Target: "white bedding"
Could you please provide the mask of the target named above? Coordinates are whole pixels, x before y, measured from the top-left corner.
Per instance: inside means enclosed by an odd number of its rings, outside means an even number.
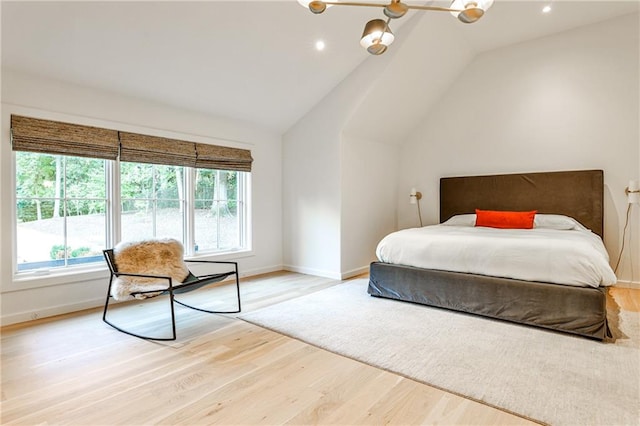
[[[485,227],[435,225],[419,228],[406,229],[387,235],[377,246],[376,255],[381,262],[406,265],[423,268],[451,271],[525,280],[589,287],[607,286],[616,283],[616,277],[608,262],[609,258],[600,237],[587,230],[563,230],[539,228],[529,229],[498,229]]]

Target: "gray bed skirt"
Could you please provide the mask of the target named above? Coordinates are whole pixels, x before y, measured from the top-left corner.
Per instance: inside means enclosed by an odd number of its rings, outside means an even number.
[[[423,269],[407,266],[375,262],[370,265],[370,276],[368,293],[373,296],[388,298],[469,313],[570,333],[601,340],[610,335],[606,317],[606,289],[602,288],[563,286],[555,284],[524,281],[462,273]]]

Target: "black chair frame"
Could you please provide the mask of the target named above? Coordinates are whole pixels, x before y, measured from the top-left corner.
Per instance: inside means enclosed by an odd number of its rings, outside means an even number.
[[[103,321],[115,329],[126,334],[146,340],[168,341],[172,341],[177,339],[174,302],[188,308],[207,313],[222,314],[229,314],[241,312],[241,303],[238,268],[237,262],[225,261],[192,260],[184,259],[185,263],[220,264],[233,265],[233,271],[197,276],[190,272],[185,281],[174,285],[173,279],[169,276],[142,274],[119,272],[116,264],[113,249],[105,249],[103,252],[107,265],[110,271],[110,277],[103,314]],[[158,289],[131,293],[132,296],[143,294],[154,294],[152,297],[168,295],[170,303],[172,337],[154,337],[141,335],[127,330],[116,325],[107,319],[107,315],[109,304],[111,297],[111,289],[114,278],[122,276],[135,277],[154,278],[167,281],[167,287],[164,289]],[[175,295],[189,292],[213,283],[219,282],[235,274],[235,280],[237,299],[237,310],[223,311],[213,311],[200,308],[189,305],[176,299]]]

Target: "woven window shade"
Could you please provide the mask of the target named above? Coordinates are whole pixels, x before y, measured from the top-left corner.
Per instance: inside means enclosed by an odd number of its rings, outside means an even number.
[[[120,145],[121,143],[120,157],[120,161],[148,163],[167,165],[195,167],[196,161],[196,152],[195,143],[159,137],[124,132],[120,132]]]
[[[158,137],[88,126],[79,125],[12,115],[11,120],[12,144],[13,150],[116,160],[119,154],[120,161],[134,162],[250,172],[253,159],[249,150],[225,147]]]
[[[117,158],[119,148],[118,131],[100,128],[25,117],[21,116],[11,115],[12,150],[17,151],[25,151],[52,154],[86,157],[114,160]]]
[[[250,172],[253,160],[250,150],[248,150],[197,143],[196,146],[197,153],[196,164],[196,168],[202,168]]]

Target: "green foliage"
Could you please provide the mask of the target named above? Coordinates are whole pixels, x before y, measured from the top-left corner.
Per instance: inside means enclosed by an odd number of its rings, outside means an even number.
[[[66,246],[62,244],[53,245],[50,251],[50,258],[55,260],[59,259],[84,257],[90,255],[98,254],[97,252],[93,251],[88,247],[79,247],[72,250],[70,246]]]
[[[71,256],[72,258],[83,257],[87,255],[91,254],[91,249],[88,247],[80,247],[71,251]]]
[[[120,166],[121,174],[121,195],[122,199],[139,198],[151,198],[153,194],[153,166],[150,164],[143,164],[137,163],[121,162]]]
[[[56,173],[56,160],[54,156],[50,155],[37,154],[28,152],[18,152],[16,155],[16,185],[17,197],[52,197],[55,195],[54,188]]]
[[[103,201],[106,197],[105,178],[105,165],[104,160],[72,157],[66,157],[65,162],[64,187],[63,192],[67,198],[73,198],[66,205],[66,214],[70,216],[76,216],[99,213],[105,213],[105,202]],[[62,216],[64,209],[58,213]]]
[[[137,211],[151,208],[152,204],[151,200],[167,200],[159,202],[158,207],[161,208],[176,207],[176,201],[181,198],[184,176],[184,168],[175,166],[167,166],[148,164],[121,162],[121,185],[122,211],[125,212]]]
[[[50,255],[51,259],[64,259],[69,252],[70,248],[69,246],[66,246],[62,244],[55,244],[57,245],[53,245],[50,251]]]
[[[196,199],[196,208],[211,208],[212,214],[216,214],[217,206],[216,202],[226,203],[228,204],[220,204],[221,212],[230,212],[236,213],[237,209],[236,201],[238,197],[237,183],[238,173],[236,172],[212,170],[208,169],[197,169],[195,201]]]
[[[22,199],[17,201],[17,217],[19,223],[23,222],[27,222],[34,221],[38,220],[37,213],[37,203],[32,200],[26,200]],[[40,202],[40,208],[43,220],[44,219],[53,217],[54,203],[52,202]]]
[[[16,152],[16,194],[18,206],[18,222],[26,222],[66,215],[81,215],[97,213],[104,213],[106,192],[105,183],[105,161],[96,159],[50,155],[25,152]],[[77,198],[65,205],[63,198]]]

